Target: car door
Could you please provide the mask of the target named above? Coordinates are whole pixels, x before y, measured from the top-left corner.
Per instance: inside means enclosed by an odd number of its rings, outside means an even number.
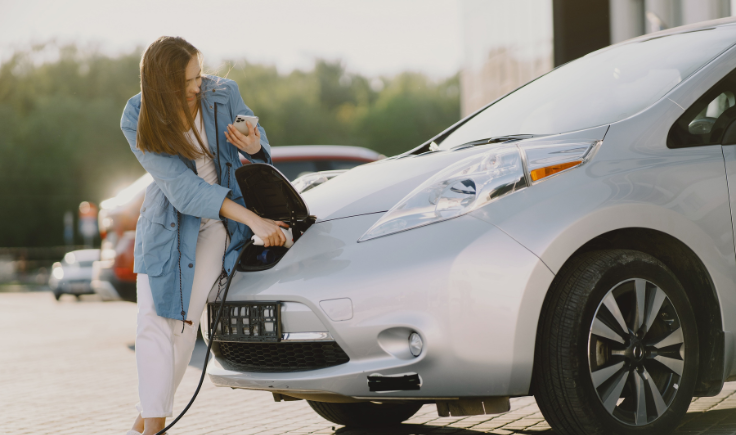
[[[729,200],[731,212],[732,228],[736,235],[736,70],[734,70],[701,96],[698,100],[689,107],[670,129],[667,141],[668,148],[677,148],[720,145],[724,158],[724,163],[729,195]]]

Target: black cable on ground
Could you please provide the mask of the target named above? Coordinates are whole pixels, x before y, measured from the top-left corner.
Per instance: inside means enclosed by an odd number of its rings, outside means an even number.
[[[215,321],[215,322],[209,325],[209,341],[205,357],[201,376],[197,388],[189,402],[180,414],[167,426],[155,435],[163,435],[179,421],[185,414],[191,406],[196,398],[201,388],[205,376],[211,349],[214,340],[213,325],[218,325],[224,308],[224,305],[232,279],[240,262],[242,256],[246,248],[254,242],[249,239],[241,249],[231,272],[228,278],[222,297]]]

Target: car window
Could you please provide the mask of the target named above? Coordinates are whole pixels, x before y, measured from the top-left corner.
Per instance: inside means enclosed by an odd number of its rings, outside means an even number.
[[[350,160],[331,160],[330,170],[348,170],[367,162],[362,161]]]
[[[669,132],[667,142],[668,148],[678,148],[704,145],[721,144],[726,130],[736,118],[736,70],[710,89],[686,110],[682,116],[674,123]]]
[[[646,108],[657,101],[683,80],[736,42],[736,24],[657,37],[617,45],[597,51],[560,67],[504,97],[475,116],[446,137],[439,145],[442,150],[476,140],[501,136],[525,134],[553,134],[579,130],[622,120]]]

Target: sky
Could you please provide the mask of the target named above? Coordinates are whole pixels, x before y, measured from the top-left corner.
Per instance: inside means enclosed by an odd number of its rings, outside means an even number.
[[[316,57],[331,60],[341,59],[349,71],[369,76],[392,75],[406,70],[422,72],[434,78],[443,78],[456,73],[462,65],[462,35],[460,23],[461,0],[211,0],[205,1],[173,0],[0,0],[0,62],[6,60],[14,51],[51,40],[61,43],[73,42],[113,55],[145,46],[161,35],[182,36],[203,53],[207,65],[214,66],[228,59],[275,65],[280,72],[311,68]]]

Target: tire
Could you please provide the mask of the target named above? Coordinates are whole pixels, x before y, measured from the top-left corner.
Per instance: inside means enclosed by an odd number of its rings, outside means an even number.
[[[375,403],[371,402],[359,403],[331,403],[307,401],[314,411],[322,417],[327,420],[340,425],[355,427],[370,427],[396,425],[410,418],[422,407],[423,403],[416,403],[412,402],[395,404],[391,403]]]
[[[574,435],[604,434],[613,435],[652,434],[671,434],[688,408],[694,392],[698,368],[697,327],[693,311],[683,287],[671,271],[654,257],[638,251],[624,250],[591,251],[572,259],[564,266],[553,282],[543,307],[537,334],[533,379],[533,391],[540,409],[555,433]]]

